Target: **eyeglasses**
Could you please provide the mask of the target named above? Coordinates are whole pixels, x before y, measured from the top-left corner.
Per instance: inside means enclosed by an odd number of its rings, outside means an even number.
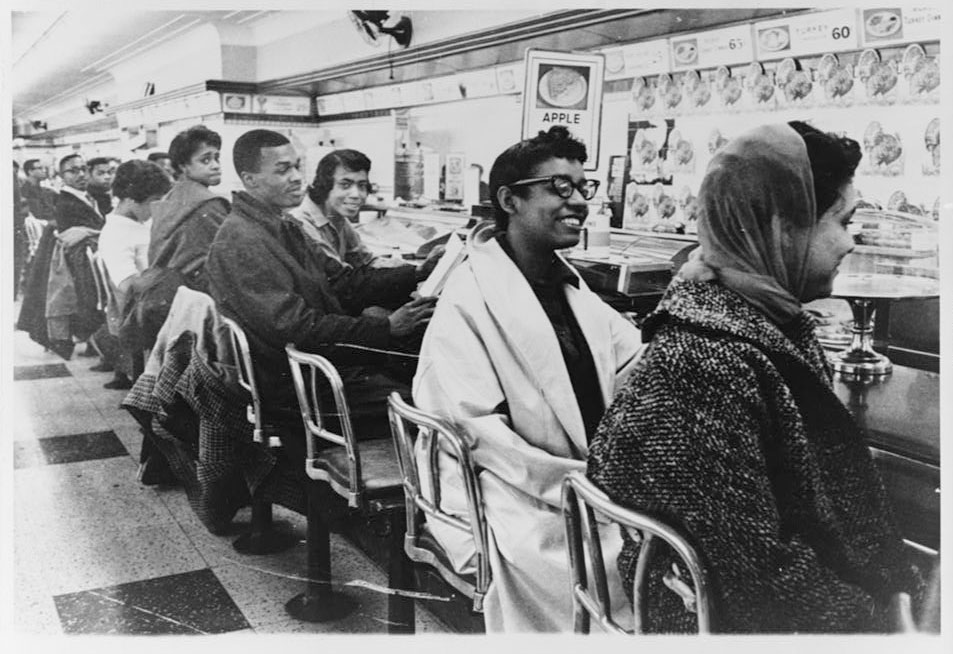
[[[65,169],[61,172],[65,173],[76,174],[84,173],[88,172],[88,166],[79,166],[77,167],[73,167]]]
[[[594,197],[600,185],[600,181],[596,180],[583,180],[577,183],[569,177],[565,175],[554,175],[542,177],[530,178],[507,184],[505,186],[518,186],[549,182],[557,195],[562,198],[567,199],[571,197],[574,190],[577,190],[585,200],[589,200]]]

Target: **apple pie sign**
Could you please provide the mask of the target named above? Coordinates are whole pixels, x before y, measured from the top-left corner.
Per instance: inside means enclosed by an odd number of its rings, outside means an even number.
[[[526,51],[526,70],[523,103],[522,138],[530,138],[540,131],[547,131],[552,125],[563,125],[578,139],[586,144],[588,157],[584,170],[595,170],[598,166],[604,70],[604,57],[601,53],[582,54],[531,49]]]

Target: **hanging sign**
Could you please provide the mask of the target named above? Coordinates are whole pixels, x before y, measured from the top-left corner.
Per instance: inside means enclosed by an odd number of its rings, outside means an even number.
[[[831,52],[840,52],[854,50],[859,47],[859,32],[857,28],[857,10],[849,8],[814,13],[758,23],[755,26],[755,40],[758,60],[782,59],[792,56],[803,56]]]
[[[526,53],[525,81],[523,103],[522,138],[527,139],[555,125],[563,125],[578,139],[586,143],[588,159],[584,166],[584,170],[595,170],[598,166],[604,68],[605,60],[602,54],[582,54],[539,50],[530,48]]]

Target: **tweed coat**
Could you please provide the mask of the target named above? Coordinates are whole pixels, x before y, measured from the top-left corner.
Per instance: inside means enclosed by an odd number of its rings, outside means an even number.
[[[873,463],[863,434],[833,391],[830,369],[814,334],[814,321],[804,312],[782,330],[741,297],[719,283],[674,280],[661,304],[643,325],[643,337],[652,340],[639,366],[608,408],[590,450],[588,474],[617,503],[654,512],[685,530],[694,540],[709,565],[721,632],[862,632],[888,629],[884,607],[894,591],[918,592],[918,574],[907,562],[880,476]],[[695,622],[677,597],[658,581],[675,560],[662,556],[650,574],[650,630],[683,631]],[[638,546],[629,540],[618,561],[623,578],[631,580]]]
[[[468,241],[468,259],[453,272],[442,294],[422,345],[413,391],[415,405],[453,421],[474,444],[472,454],[479,476],[491,544],[489,553],[492,581],[483,606],[487,632],[553,632],[573,629],[568,560],[561,507],[561,483],[568,471],[585,469],[587,441],[584,423],[554,330],[527,280],[493,236],[492,224],[476,228]],[[580,278],[578,288],[564,284],[567,301],[590,348],[604,402],[608,402],[632,368],[642,343],[637,329],[597,297]],[[436,523],[428,526],[447,551],[459,571],[465,571],[475,548],[467,535]],[[449,453],[440,462],[443,508],[466,516],[464,492]],[[618,531],[608,527],[603,531],[606,558],[615,557],[622,545]],[[626,602],[620,578],[610,574],[610,591],[617,602]]]

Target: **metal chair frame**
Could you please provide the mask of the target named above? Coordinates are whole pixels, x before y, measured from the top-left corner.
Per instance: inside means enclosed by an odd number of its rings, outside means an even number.
[[[100,311],[106,311],[113,298],[113,294],[109,274],[104,262],[98,252],[94,252],[91,247],[87,246],[86,251],[86,256],[90,264],[93,276],[97,294],[97,309]]]
[[[335,366],[326,358],[316,354],[303,352],[289,344],[286,349],[305,431],[307,459],[306,464],[306,474],[312,479],[326,482],[340,495],[346,499],[351,508],[364,508],[361,462],[359,451],[351,422],[350,413],[341,378]],[[316,437],[345,449],[349,465],[349,477],[347,486],[340,485],[315,464],[318,453]],[[343,434],[338,434],[325,428],[318,398],[317,385],[318,373],[322,374],[330,384],[336,410]],[[305,364],[310,369],[310,382],[306,387],[302,368]]]
[[[707,572],[698,553],[685,536],[669,525],[644,513],[618,506],[580,472],[570,472],[563,481],[562,500],[571,573],[571,590],[573,602],[574,626],[575,633],[589,633],[591,620],[595,619],[606,631],[619,634],[643,634],[647,618],[646,593],[648,565],[660,539],[669,545],[681,558],[691,575],[694,591],[681,581],[675,580],[687,605],[692,605],[697,616],[698,633],[711,634],[714,612]],[[633,585],[634,631],[625,630],[614,620],[596,514],[620,525],[632,537],[641,541]]]
[[[239,385],[250,393],[251,402],[246,406],[246,418],[253,426],[253,441],[270,448],[277,448],[281,446],[280,436],[273,434],[266,435],[266,427],[263,423],[260,398],[255,378],[253,362],[246,334],[241,326],[232,319],[222,316],[222,321],[226,325],[236,364]],[[285,550],[294,545],[296,541],[292,535],[280,534],[274,530],[272,504],[266,501],[252,498],[251,530],[234,541],[233,546],[238,552],[256,554],[273,553]]]
[[[46,222],[33,216],[33,214],[28,214],[25,219],[24,225],[28,243],[28,259],[34,256],[46,224]]]
[[[305,472],[310,479],[327,483],[333,491],[347,501],[348,506],[371,518],[382,518],[385,522],[383,535],[388,538],[389,563],[388,585],[397,591],[413,585],[408,578],[412,571],[402,549],[404,502],[402,488],[397,487],[394,495],[367,500],[364,488],[360,450],[354,431],[342,380],[335,366],[323,356],[299,350],[289,343],[285,348],[300,409],[306,442]],[[351,602],[346,595],[331,590],[329,530],[312,494],[308,495],[308,583],[305,591],[285,604],[289,613],[299,619],[311,621],[334,619],[351,610]],[[391,593],[388,600],[388,633],[412,633],[414,629],[414,605],[412,599]],[[330,450],[318,451],[318,439],[344,449],[348,464],[347,484],[340,483],[318,464]],[[321,410],[317,382],[320,373],[330,386],[334,402],[335,415],[340,423],[341,435],[325,428],[323,416],[333,415]],[[309,384],[305,384],[304,365],[309,369]]]
[[[482,612],[484,598],[491,580],[488,552],[488,540],[483,501],[476,468],[470,453],[471,447],[451,424],[435,415],[416,408],[405,402],[395,391],[388,399],[389,416],[405,493],[407,525],[404,549],[410,561],[428,564],[437,570],[441,577],[466,596],[472,599],[474,612]],[[443,563],[431,550],[419,546],[419,538],[425,527],[426,520],[434,520],[469,534],[473,540],[476,552],[476,583],[472,584]],[[463,480],[469,516],[465,519],[441,510],[441,492],[437,459],[442,442],[456,458],[458,470]],[[430,483],[429,498],[424,494],[415,449],[416,440],[426,437],[427,457]],[[417,429],[407,429],[408,422]]]
[[[246,415],[248,422],[254,426],[253,435],[254,441],[271,447],[280,447],[281,441],[279,436],[271,434],[266,438],[265,433],[266,429],[263,424],[260,398],[255,378],[251,352],[245,332],[233,319],[222,317],[223,322],[227,326],[237,365],[238,373],[238,383],[250,393],[251,403],[246,406]]]

